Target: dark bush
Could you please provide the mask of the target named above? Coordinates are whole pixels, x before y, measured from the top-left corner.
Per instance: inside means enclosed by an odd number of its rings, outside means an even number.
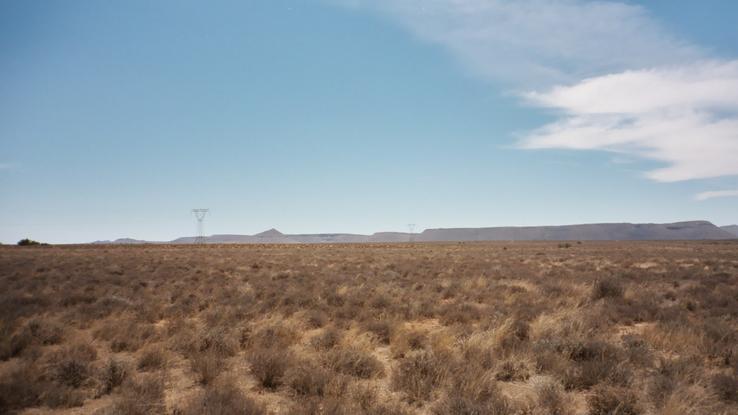
[[[67,346],[45,357],[49,362],[49,377],[61,385],[71,388],[79,388],[93,374],[91,364],[97,357],[96,351],[90,344],[74,344],[76,345]]]
[[[121,385],[126,378],[128,372],[124,364],[111,358],[101,369],[99,375],[100,391],[100,395],[105,395],[110,393],[117,387]]]
[[[3,375],[0,379],[0,413],[10,413],[25,408],[35,406],[39,404],[44,385],[37,381],[37,377],[29,365],[22,365],[22,366]]]
[[[711,382],[713,388],[720,399],[727,402],[738,402],[738,378],[735,374],[731,375],[723,374],[717,374],[712,377]]]
[[[17,243],[18,246],[29,246],[46,245],[34,240],[32,240],[28,238],[20,239]]]
[[[621,284],[613,277],[596,280],[592,286],[591,295],[592,300],[597,300],[605,298],[620,298],[623,296],[624,290]]]
[[[275,389],[283,384],[283,379],[285,372],[290,365],[291,358],[286,355],[285,351],[273,349],[257,349],[251,352],[248,357],[251,372],[258,381],[261,386],[268,389]]]

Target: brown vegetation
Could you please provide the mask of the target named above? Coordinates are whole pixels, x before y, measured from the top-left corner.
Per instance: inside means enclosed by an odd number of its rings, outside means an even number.
[[[358,245],[76,246],[34,249],[0,246],[0,413],[93,413],[99,415],[150,414],[342,414],[661,415],[738,414],[738,244],[699,242],[587,242],[575,245],[552,243],[381,244]]]

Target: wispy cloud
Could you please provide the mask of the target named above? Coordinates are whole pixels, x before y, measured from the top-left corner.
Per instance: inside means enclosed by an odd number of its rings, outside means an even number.
[[[718,191],[708,191],[696,194],[695,199],[699,201],[702,201],[714,198],[734,197],[738,197],[738,190],[722,190]]]
[[[642,7],[621,2],[564,0],[332,0],[345,5],[372,10],[390,17],[422,39],[445,47],[474,73],[491,80],[508,82],[514,86],[533,85],[544,86],[632,68],[677,63],[701,58],[705,55],[701,49],[682,40],[668,32]]]
[[[343,4],[375,11],[391,17],[422,39],[443,46],[475,74],[507,85],[520,92],[525,104],[553,109],[560,114],[559,120],[523,135],[520,146],[527,149],[603,150],[659,162],[664,166],[648,172],[645,176],[657,181],[670,182],[738,174],[738,61],[712,57],[703,49],[666,30],[645,8],[635,4],[613,1],[556,0],[331,0]]]
[[[0,170],[5,170],[14,168],[15,165],[13,163],[1,162],[0,163]]]

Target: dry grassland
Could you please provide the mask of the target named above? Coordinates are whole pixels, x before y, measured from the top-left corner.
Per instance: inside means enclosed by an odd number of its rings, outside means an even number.
[[[326,245],[293,245],[0,247],[0,413],[160,414],[396,414],[667,415],[738,414],[738,242],[586,243],[515,243]]]

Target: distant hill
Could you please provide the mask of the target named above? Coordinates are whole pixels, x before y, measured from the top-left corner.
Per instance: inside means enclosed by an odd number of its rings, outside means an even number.
[[[586,240],[713,240],[738,239],[738,226],[733,225],[720,228],[707,221],[691,221],[678,223],[658,224],[609,223],[554,226],[508,227],[428,229],[418,234],[413,234],[398,232],[379,232],[369,235],[337,233],[315,234],[284,234],[273,228],[254,235],[223,234],[204,237],[202,242],[212,244],[218,243],[265,244],[326,243],[407,242],[411,240],[422,242],[465,241],[525,241]],[[113,241],[98,241],[93,243],[124,244],[159,243],[182,244],[191,244],[196,242],[196,237],[184,237],[166,242],[153,242],[124,238]]]
[[[720,228],[732,234],[737,237],[738,237],[738,225],[730,225],[726,226],[723,226]]]
[[[128,238],[118,238],[120,239],[112,240],[108,240],[96,241],[92,243],[94,244],[145,244],[150,243],[150,242],[143,240],[139,240]]]

